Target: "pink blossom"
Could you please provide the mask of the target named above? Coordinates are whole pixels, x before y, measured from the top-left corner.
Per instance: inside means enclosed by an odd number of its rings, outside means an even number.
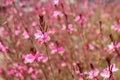
[[[66,30],[66,25],[64,23],[62,26],[62,30]]]
[[[46,33],[45,33],[43,38],[42,38],[45,42],[50,41],[50,36]]]
[[[51,66],[49,66],[47,68],[49,72],[51,70]]]
[[[3,73],[3,69],[1,67],[0,69],[0,74],[2,74]]]
[[[37,52],[35,55],[37,61],[39,62],[43,62],[44,63],[48,61],[48,57],[41,53]]]
[[[17,37],[20,33],[20,30],[15,30],[15,34]]]
[[[8,47],[4,46],[0,41],[0,51],[6,52],[8,49]]]
[[[39,71],[34,71],[31,75],[32,78],[36,78],[39,74]]]
[[[73,25],[71,24],[68,25],[68,31],[67,29],[68,33],[72,34],[73,30]]]
[[[110,77],[110,73],[108,68],[107,68],[103,70],[100,75],[105,78],[109,78]]]
[[[110,73],[109,68],[105,68],[101,73],[100,75],[105,78],[109,78],[110,77]],[[114,72],[118,71],[118,67],[117,69],[115,64],[111,64],[110,66],[110,70],[113,72]]]
[[[63,54],[65,50],[63,47],[59,47],[57,50],[59,54]]]
[[[120,25],[116,24],[112,26],[113,29],[117,31],[120,31]]]
[[[42,35],[42,32],[40,30],[36,30],[38,31],[34,34],[35,38],[35,39],[39,39]]]
[[[19,16],[22,17],[23,15],[22,11],[21,13],[20,11]]]
[[[35,20],[33,23],[32,21],[32,26],[37,26],[37,22]]]
[[[15,76],[18,77],[22,78],[20,79],[23,80],[24,79],[24,75],[23,77],[22,73],[18,72],[16,72]]]
[[[76,16],[74,20],[76,22],[78,22],[80,20],[80,16]]]
[[[56,51],[57,53],[57,49],[54,43],[51,43],[49,46],[50,50],[51,48],[51,52],[53,55]]]
[[[64,62],[61,62],[61,66],[63,67],[67,66],[66,62],[62,61]]]
[[[113,43],[112,43],[108,45],[108,50],[113,51],[115,46],[114,45]]]
[[[54,29],[50,29],[48,33],[53,34],[57,33],[55,32],[57,31],[53,28]]]
[[[60,0],[53,0],[55,5],[58,5],[59,1]]]
[[[120,42],[114,44],[113,41],[112,43],[108,45],[108,52],[110,53],[116,50],[114,49],[117,48],[117,49],[120,48]]]
[[[57,46],[53,43],[52,42],[49,46],[50,50],[51,48],[51,53],[53,54],[57,52],[60,54],[63,54],[65,51],[66,50],[62,47],[58,47],[57,49]]]
[[[28,69],[26,65],[21,66],[20,64],[17,68],[20,72],[26,71]]]
[[[58,16],[62,17],[63,15],[64,14],[60,11],[54,11],[53,13],[53,17],[57,18]]]
[[[25,65],[27,63],[33,63],[35,59],[35,55],[34,57],[32,54],[28,54],[24,56],[23,55]]]
[[[119,70],[118,67],[117,69],[115,64],[111,64],[110,67],[111,70],[112,68],[112,72],[115,72]]]
[[[44,63],[48,61],[48,57],[43,57],[42,60],[43,64]]]
[[[8,75],[12,75],[16,73],[16,70],[12,69],[9,69],[7,72]]]
[[[23,35],[25,39],[31,38],[30,37],[27,31],[25,30],[24,29]]]
[[[34,70],[31,66],[28,70],[28,73],[31,74]]]
[[[97,77],[99,73],[99,70],[97,69],[92,69],[88,74],[90,79],[93,79]]]
[[[50,36],[46,33],[40,35],[36,35],[36,38],[38,38],[38,42],[42,42],[41,43],[50,41]]]

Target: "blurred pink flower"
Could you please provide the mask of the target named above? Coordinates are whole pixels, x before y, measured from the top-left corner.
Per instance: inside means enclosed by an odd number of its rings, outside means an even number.
[[[37,26],[37,22],[35,20],[33,23],[32,21],[32,26]]]
[[[46,33],[44,33],[43,38],[42,36],[43,41],[48,42],[46,41],[50,41],[50,36]]]
[[[15,30],[15,32],[14,32],[17,37],[20,33],[20,30]]]
[[[58,5],[59,1],[60,0],[53,0],[54,4],[57,5]]]
[[[35,71],[33,72],[32,72],[31,76],[32,78],[36,78],[39,74],[39,71]]]
[[[37,38],[38,42],[42,42],[41,43],[50,41],[50,36],[46,33],[42,34],[42,32],[38,30],[37,33],[34,34],[36,40]]]
[[[48,57],[41,53],[37,52],[35,55],[37,61],[39,62],[43,62],[44,63],[48,61]]]
[[[108,45],[108,52],[110,53],[116,50],[114,49],[117,48],[117,49],[120,48],[120,42],[114,44],[113,41],[112,43]]]
[[[61,66],[63,67],[67,66],[66,62],[62,61],[64,62],[61,62]]]
[[[93,69],[89,72],[88,73],[89,77],[88,75],[89,79],[91,79],[97,78],[97,77],[99,73],[99,70],[97,69]]]
[[[50,50],[51,48],[51,52],[53,55],[56,51],[57,53],[57,49],[54,43],[51,43],[49,46]]]
[[[68,26],[67,32],[68,30],[68,33],[72,34],[73,30],[73,26],[74,25],[70,24]]]
[[[54,29],[50,29],[48,32],[48,33],[53,34],[57,33],[55,32],[57,31],[53,28]]]
[[[6,52],[8,49],[8,47],[4,46],[0,41],[0,51]]]
[[[80,20],[80,16],[76,16],[74,20],[76,22],[78,22]]]
[[[24,56],[23,55],[25,65],[27,63],[33,63],[35,59],[35,55],[34,57],[32,54],[28,54]]]
[[[31,74],[34,70],[31,66],[28,70],[28,73]]]
[[[58,47],[57,49],[57,46],[53,43],[52,42],[49,46],[50,50],[51,48],[51,53],[53,54],[57,52],[60,54],[63,54],[65,51],[66,50],[62,47]]]
[[[23,80],[24,80],[24,77],[22,73],[18,72],[16,72],[15,76],[18,77],[22,78],[20,79]]]
[[[59,47],[57,50],[57,51],[59,54],[63,54],[65,50],[63,47]]]
[[[101,73],[100,75],[105,78],[109,78],[110,77],[110,73],[109,68],[105,68]],[[111,64],[110,67],[111,71],[114,72],[118,71],[120,69],[116,68],[116,65],[115,64]]]
[[[0,69],[0,74],[2,74],[3,73],[3,69],[1,67]]]
[[[14,75],[17,71],[13,69],[9,69],[7,72],[8,75]]]
[[[114,26],[113,24],[111,28],[117,31],[120,31],[120,25],[116,24]]]
[[[34,34],[35,38],[35,39],[39,39],[42,35],[42,32],[40,30],[36,30],[38,31]]]
[[[25,39],[31,38],[30,37],[27,31],[25,30],[24,29],[23,35]]]
[[[54,11],[53,13],[53,17],[57,18],[58,16],[62,17],[63,15],[64,14],[60,11]]]

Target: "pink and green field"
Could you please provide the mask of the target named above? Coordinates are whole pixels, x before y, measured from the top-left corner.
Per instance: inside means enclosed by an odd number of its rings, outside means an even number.
[[[0,0],[0,80],[120,80],[120,0]]]

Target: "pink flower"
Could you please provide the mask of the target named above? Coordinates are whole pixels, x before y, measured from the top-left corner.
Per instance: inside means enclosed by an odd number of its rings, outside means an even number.
[[[64,14],[60,11],[54,11],[53,13],[53,17],[57,18],[58,16],[62,17],[63,15]]]
[[[42,42],[41,43],[50,41],[50,36],[46,33],[42,34],[42,32],[38,30],[37,33],[34,34],[36,40],[37,38],[38,42]]]
[[[110,67],[112,70],[112,72],[115,72],[119,70],[118,67],[117,69],[115,64],[111,64]]]
[[[72,34],[73,30],[73,25],[71,24],[68,25],[68,31],[67,29],[68,33]]]
[[[120,25],[116,24],[112,26],[113,29],[117,31],[120,31]]]
[[[109,68],[107,68],[103,70],[100,75],[105,78],[109,78],[110,77],[110,73]],[[120,69],[116,68],[116,65],[115,64],[111,64],[110,67],[111,71],[114,72],[118,71]]]
[[[24,71],[26,71],[28,69],[26,65],[22,66],[20,65],[16,68],[22,73]]]
[[[3,73],[3,69],[1,67],[0,69],[0,74],[2,74]]]
[[[66,62],[62,61],[64,62],[61,62],[61,66],[63,67],[67,66]]]
[[[76,22],[78,22],[80,20],[80,16],[76,16],[74,20]]]
[[[59,54],[63,54],[65,50],[63,47],[59,47],[57,50],[57,51]]]
[[[57,46],[53,43],[52,42],[49,46],[50,50],[51,48],[51,53],[53,54],[57,52],[60,54],[63,54],[65,51],[66,50],[62,47],[58,47],[57,49]]]
[[[53,34],[57,33],[55,32],[57,31],[53,28],[54,29],[50,29],[48,33]]]
[[[35,39],[39,39],[42,35],[42,32],[40,30],[36,30],[38,31],[34,34],[35,38]]]
[[[8,49],[8,47],[4,46],[0,41],[0,51],[6,52]]]
[[[48,57],[43,57],[42,62],[45,63],[48,61]]]
[[[90,79],[93,79],[97,77],[99,73],[99,70],[97,69],[92,69],[88,74]]]
[[[46,33],[44,33],[43,38],[42,37],[43,41],[46,41],[44,42],[50,41],[50,36]]]
[[[18,72],[16,72],[15,76],[18,77],[22,78],[20,79],[23,80],[24,80],[24,75],[23,77],[22,73]]]
[[[36,78],[39,74],[39,71],[34,71],[31,75],[32,78]]]
[[[103,70],[100,75],[105,78],[109,78],[110,77],[110,73],[108,68],[107,68]]]
[[[120,41],[119,43],[115,43],[115,45],[112,41],[112,43],[108,45],[108,52],[110,53],[116,50],[114,49],[117,48],[117,49],[120,48]]]
[[[32,26],[37,26],[37,22],[35,20],[33,23],[32,21]]]
[[[62,30],[65,30],[66,29],[66,25],[64,23],[62,26]]]
[[[12,75],[16,73],[16,70],[12,69],[9,69],[7,73],[8,75]]]
[[[110,51],[114,51],[114,47],[115,47],[113,43],[112,43],[108,45],[108,50]]]
[[[35,55],[34,57],[32,54],[28,54],[24,56],[23,55],[25,65],[27,63],[33,63],[35,59]]]
[[[59,1],[60,0],[53,0],[55,5],[58,5]]]
[[[17,37],[20,33],[20,30],[15,30],[15,32],[14,32]]]
[[[43,62],[44,63],[48,61],[48,57],[41,53],[37,52],[35,56],[37,61],[39,62]]]
[[[82,16],[83,17],[77,16],[76,16],[74,20],[76,22],[80,24],[83,24],[84,22],[88,22],[87,21],[86,17]]]
[[[53,55],[56,51],[57,53],[57,49],[54,43],[51,43],[49,46],[50,50],[51,48],[51,52]]]
[[[23,35],[25,39],[31,38],[30,37],[27,31],[25,30],[24,29]]]
[[[28,70],[28,73],[31,74],[34,70],[31,66]]]

